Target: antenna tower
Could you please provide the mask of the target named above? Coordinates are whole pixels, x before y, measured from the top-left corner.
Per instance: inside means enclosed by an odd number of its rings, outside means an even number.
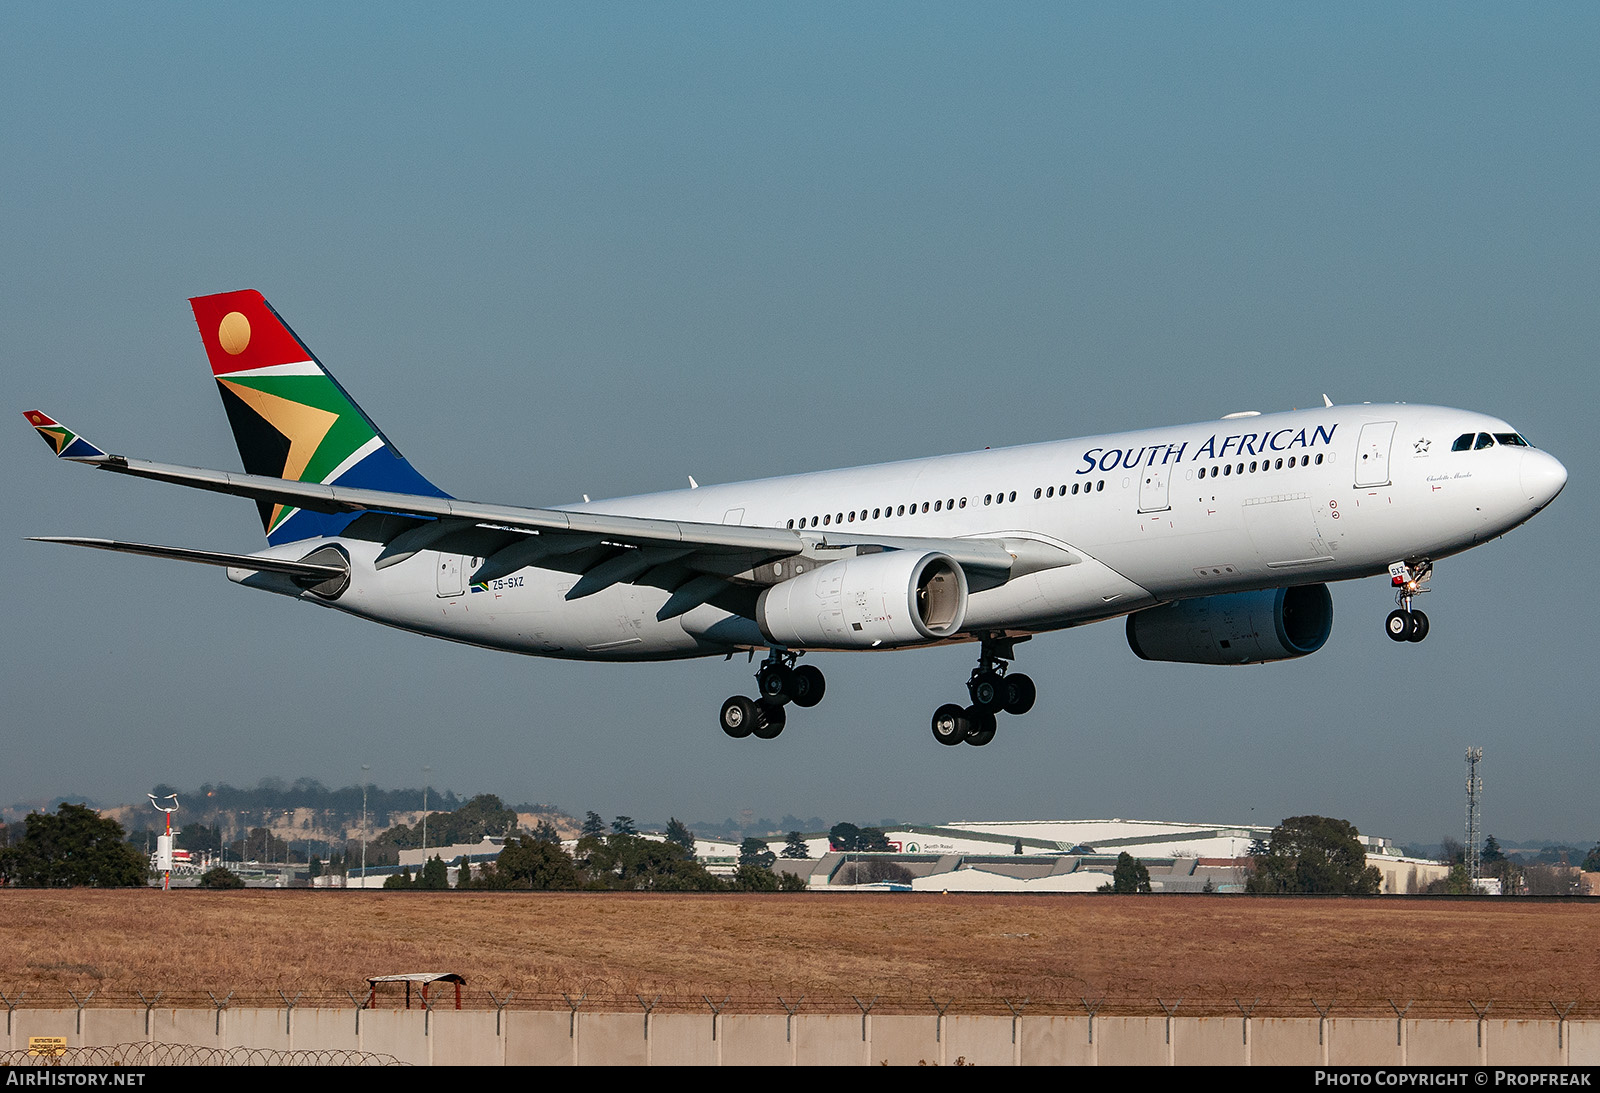
[[[1469,876],[1474,882],[1480,878],[1481,859],[1480,810],[1482,790],[1482,778],[1478,771],[1483,754],[1483,747],[1468,747],[1464,756],[1467,764],[1466,796],[1465,865]]]

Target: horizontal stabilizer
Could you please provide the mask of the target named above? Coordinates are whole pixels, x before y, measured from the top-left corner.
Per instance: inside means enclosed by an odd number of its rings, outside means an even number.
[[[323,564],[276,558],[126,542],[94,538],[58,537],[28,537],[33,541],[57,543],[178,560],[224,567],[276,573],[321,581],[342,578],[348,571],[348,565]]]

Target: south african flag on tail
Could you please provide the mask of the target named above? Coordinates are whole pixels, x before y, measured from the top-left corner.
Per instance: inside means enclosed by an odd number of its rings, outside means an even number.
[[[245,290],[190,299],[191,305],[246,472],[256,475],[438,497],[447,496],[418,473],[257,291]],[[350,514],[325,514],[267,502],[257,502],[269,544],[337,534],[355,518]]]

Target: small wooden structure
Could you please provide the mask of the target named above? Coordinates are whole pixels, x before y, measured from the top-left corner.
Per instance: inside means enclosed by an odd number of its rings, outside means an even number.
[[[368,977],[369,989],[369,996],[366,1008],[375,1008],[377,985],[381,983],[405,983],[406,1008],[411,1009],[412,984],[420,985],[422,1005],[427,1008],[429,986],[440,981],[455,984],[455,1009],[461,1009],[461,989],[465,982],[464,976],[454,973],[406,973],[390,975]]]

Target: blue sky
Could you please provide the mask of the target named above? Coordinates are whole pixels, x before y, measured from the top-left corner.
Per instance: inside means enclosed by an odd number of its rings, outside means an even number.
[[[261,289],[422,471],[457,496],[535,505],[943,452],[1339,401],[1426,401],[1498,413],[1566,462],[1572,480],[1558,503],[1522,530],[1438,567],[1427,643],[1395,648],[1380,632],[1391,598],[1381,579],[1336,587],[1333,639],[1307,660],[1242,670],[1142,663],[1113,623],[1035,639],[1019,665],[1043,685],[1039,706],[984,749],[941,749],[928,737],[928,712],[962,693],[968,649],[821,657],[829,698],[768,745],[724,739],[713,720],[723,698],[752,685],[743,661],[623,667],[551,663],[435,643],[234,587],[213,570],[21,542],[26,534],[89,534],[240,551],[261,543],[252,504],[56,466],[19,417],[0,434],[8,533],[0,543],[10,594],[0,631],[11,749],[0,769],[0,803],[66,793],[135,801],[153,784],[308,776],[330,783],[419,784],[426,764],[438,786],[637,817],[811,814],[846,820],[1117,816],[1269,823],[1291,814],[1328,813],[1405,841],[1460,836],[1465,747],[1484,746],[1485,828],[1503,838],[1595,840],[1594,591],[1583,565],[1595,533],[1593,431],[1600,290],[1600,18],[1590,6],[1310,5],[521,5],[222,8],[8,5],[0,9],[0,290],[4,404],[45,409],[112,451],[201,466],[238,466],[185,297],[247,286]]]

